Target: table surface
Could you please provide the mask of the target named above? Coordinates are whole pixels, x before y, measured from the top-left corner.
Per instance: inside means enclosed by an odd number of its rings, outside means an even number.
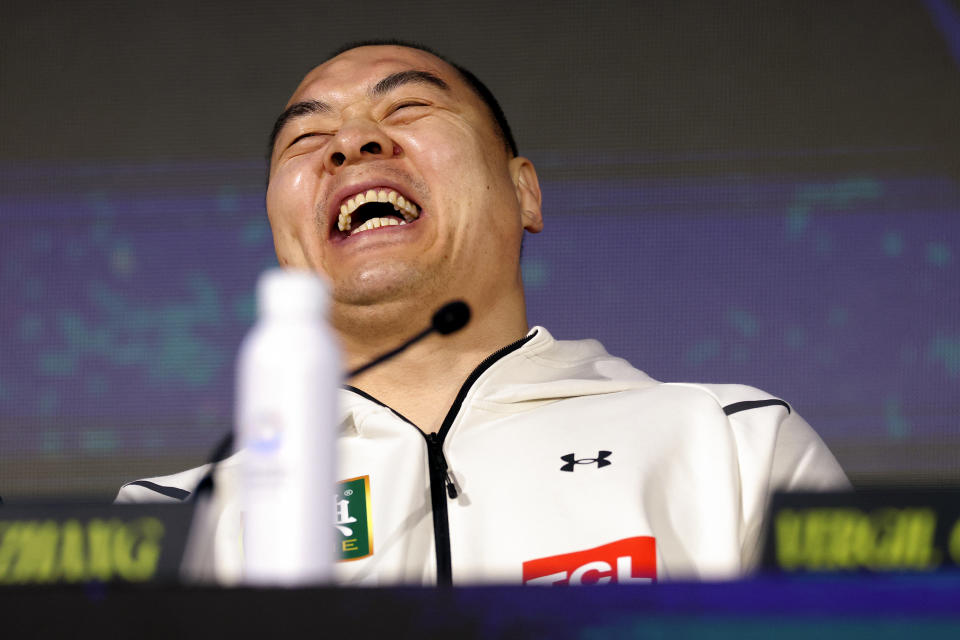
[[[363,638],[403,637],[510,638],[644,638],[725,637],[748,638],[785,637],[904,638],[909,633],[930,637],[960,637],[960,573],[840,576],[768,577],[725,583],[667,583],[645,586],[604,586],[569,588],[527,587],[399,588],[223,589],[172,585],[143,587],[115,584],[11,588],[0,589],[0,605],[5,637],[66,636],[78,633],[128,637],[271,637],[307,634],[324,637]]]

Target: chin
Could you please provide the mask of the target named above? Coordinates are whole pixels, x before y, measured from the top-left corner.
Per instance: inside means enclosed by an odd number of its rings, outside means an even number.
[[[398,268],[398,265],[392,265],[386,269],[367,270],[336,282],[333,288],[333,298],[337,303],[358,306],[365,306],[400,301],[406,298],[412,301],[422,299],[423,295],[432,289],[436,279],[412,269]]]

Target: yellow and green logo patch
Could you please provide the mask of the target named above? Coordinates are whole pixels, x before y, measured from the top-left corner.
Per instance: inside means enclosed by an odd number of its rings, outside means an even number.
[[[335,496],[335,527],[338,531],[337,540],[337,553],[340,561],[349,561],[364,558],[373,554],[372,516],[368,475],[340,481]]]

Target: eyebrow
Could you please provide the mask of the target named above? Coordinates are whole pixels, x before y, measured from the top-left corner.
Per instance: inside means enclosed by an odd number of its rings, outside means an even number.
[[[432,85],[445,91],[450,91],[449,86],[444,80],[429,72],[420,70],[408,70],[394,73],[380,80],[369,92],[372,97],[380,97],[406,84],[416,83]],[[292,120],[311,115],[329,113],[332,109],[329,104],[319,100],[308,100],[295,103],[286,109],[277,119],[271,132],[269,150],[272,151],[280,131]]]
[[[403,85],[412,83],[429,84],[439,88],[445,91],[449,91],[449,85],[443,80],[430,72],[418,70],[407,70],[392,74],[382,79],[374,86],[370,92],[372,96],[377,97],[381,96]]]
[[[290,121],[297,118],[320,113],[329,113],[332,109],[328,104],[322,101],[316,100],[309,100],[295,103],[289,107],[277,118],[271,131],[268,155],[271,153],[280,132],[286,125]]]

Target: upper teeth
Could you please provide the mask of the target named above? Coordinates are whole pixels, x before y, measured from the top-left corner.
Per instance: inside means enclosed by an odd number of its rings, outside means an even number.
[[[389,203],[405,218],[401,223],[389,218],[375,218],[368,221],[356,229],[352,230],[352,233],[376,227],[394,224],[405,224],[418,218],[419,212],[417,206],[392,189],[371,189],[364,193],[360,193],[351,198],[341,205],[338,221],[339,230],[345,232],[351,232],[351,215],[361,205],[374,202]]]

